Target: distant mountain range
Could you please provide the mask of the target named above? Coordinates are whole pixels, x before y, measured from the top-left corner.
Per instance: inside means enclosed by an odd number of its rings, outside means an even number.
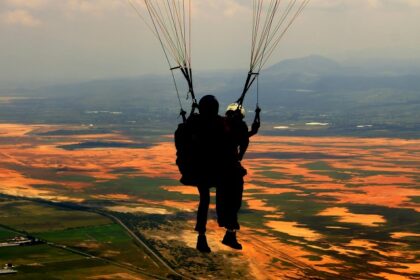
[[[363,62],[355,62],[349,61],[341,63],[323,56],[316,55],[306,56],[306,57],[284,60],[267,68],[264,73],[282,74],[299,73],[303,73],[319,75],[352,75],[375,76],[413,75],[420,75],[420,62],[412,61],[411,62],[407,61],[377,60]]]
[[[389,129],[420,131],[420,67],[413,65],[394,64],[384,61],[374,64],[362,64],[340,63],[325,57],[313,55],[301,58],[284,60],[265,69],[260,75],[259,84],[260,105],[263,109],[264,120],[273,123],[283,124],[313,122],[319,121],[329,123],[330,127],[353,127],[359,124],[371,124]],[[34,117],[30,120],[53,121],[63,121],[65,117],[67,122],[116,122],[141,121],[141,119],[151,119],[172,124],[179,110],[178,100],[169,75],[151,75],[134,78],[93,81],[75,84],[52,86],[27,90],[17,90],[12,94],[38,99],[18,100],[0,110],[0,119],[10,119],[22,117],[20,109],[28,113],[28,106]],[[195,84],[198,97],[207,94],[214,94],[219,98],[222,108],[237,99],[241,92],[247,71],[221,71],[195,73]],[[245,106],[253,110],[256,100],[256,83],[249,93]],[[179,89],[184,107],[188,108],[191,100],[185,100],[185,84],[179,75]],[[106,111],[123,113],[108,116],[105,118],[86,113],[86,111]]]
[[[310,75],[326,75],[339,72],[343,72],[345,68],[335,61],[322,56],[312,55],[313,56],[302,57],[304,58],[291,59],[285,60],[273,65],[265,70],[263,73],[274,76],[274,75],[278,76],[295,74]]]

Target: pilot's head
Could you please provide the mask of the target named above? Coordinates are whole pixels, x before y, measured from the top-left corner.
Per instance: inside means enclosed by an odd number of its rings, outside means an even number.
[[[206,95],[200,99],[198,107],[199,109],[200,115],[201,115],[205,117],[214,117],[218,115],[219,108],[219,104],[216,98],[212,95]]]

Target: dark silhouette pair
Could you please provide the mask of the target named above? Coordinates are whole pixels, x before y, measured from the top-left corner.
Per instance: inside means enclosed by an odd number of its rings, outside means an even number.
[[[198,104],[199,114],[192,114],[182,126],[182,134],[179,128],[176,134],[178,156],[177,163],[183,175],[182,183],[197,186],[200,198],[197,214],[197,220],[195,229],[198,233],[197,249],[202,252],[211,252],[206,239],[206,228],[208,211],[210,200],[210,188],[216,187],[216,208],[218,225],[227,229],[222,243],[234,249],[242,249],[242,245],[237,241],[236,231],[240,229],[238,218],[238,213],[241,206],[244,182],[243,178],[246,174],[246,169],[242,167],[241,162],[249,144],[249,137],[257,133],[260,125],[259,114],[260,110],[258,109],[251,131],[248,131],[248,127],[244,121],[244,111],[241,105],[235,104],[230,105],[224,117],[218,114],[219,104],[216,98],[210,94],[202,98]],[[179,142],[183,142],[187,151],[183,151]]]

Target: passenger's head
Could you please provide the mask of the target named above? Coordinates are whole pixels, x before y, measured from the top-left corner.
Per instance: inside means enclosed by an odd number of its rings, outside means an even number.
[[[212,95],[207,95],[203,97],[202,97],[199,102],[199,109],[200,115],[204,116],[205,117],[214,117],[218,115],[219,108],[219,104],[216,98]]]
[[[225,115],[229,118],[234,118],[243,119],[245,116],[245,110],[243,106],[238,104],[239,103],[232,103],[227,107]]]

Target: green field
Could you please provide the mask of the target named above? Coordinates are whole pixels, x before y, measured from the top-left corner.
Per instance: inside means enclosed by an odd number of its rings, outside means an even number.
[[[125,230],[108,218],[96,213],[71,209],[49,204],[25,200],[16,200],[9,198],[0,198],[0,241],[8,239],[20,234],[12,232],[15,230],[23,235],[27,234],[41,240],[44,244],[36,244],[14,247],[0,247],[0,263],[13,263],[19,272],[11,279],[42,279],[60,279],[80,279],[90,276],[106,275],[117,273],[127,273],[131,275],[142,274],[166,275],[167,271],[159,266],[142,247],[135,243]]]
[[[106,224],[108,225],[92,226],[55,231],[43,232],[36,235],[45,240],[79,249],[90,254],[112,260],[124,263],[134,267],[141,268],[151,273],[153,272],[158,273],[159,267],[147,254],[143,249],[135,244],[121,226],[114,224]]]
[[[33,246],[12,247],[6,248],[0,248],[0,263],[13,263],[18,271],[16,275],[8,275],[6,279],[83,279],[100,275],[106,275],[124,272],[135,277],[136,274],[129,271],[126,271],[117,266],[105,262],[101,260],[89,258],[79,255],[57,248],[46,245],[35,245]]]
[[[0,225],[0,242],[2,242],[7,241],[7,240],[16,236],[16,232],[15,234],[14,232],[9,230],[10,229],[2,228]]]
[[[128,194],[128,195],[151,200],[161,201],[166,199],[184,201],[189,201],[197,199],[195,195],[184,195],[177,192],[169,192],[161,188],[163,186],[175,186],[180,184],[177,180],[162,178],[156,178],[135,176],[120,176],[119,178],[103,182],[99,182],[93,187],[86,190],[86,192],[92,195],[98,195],[118,193]]]
[[[6,225],[16,230],[32,234],[42,232],[67,229],[68,228],[84,227],[86,226],[110,224],[113,222],[108,219],[97,214],[88,212],[70,210],[63,208],[49,206],[35,203],[28,201],[17,201],[9,200],[7,201],[0,201],[0,212],[5,213],[0,216],[0,225]]]

